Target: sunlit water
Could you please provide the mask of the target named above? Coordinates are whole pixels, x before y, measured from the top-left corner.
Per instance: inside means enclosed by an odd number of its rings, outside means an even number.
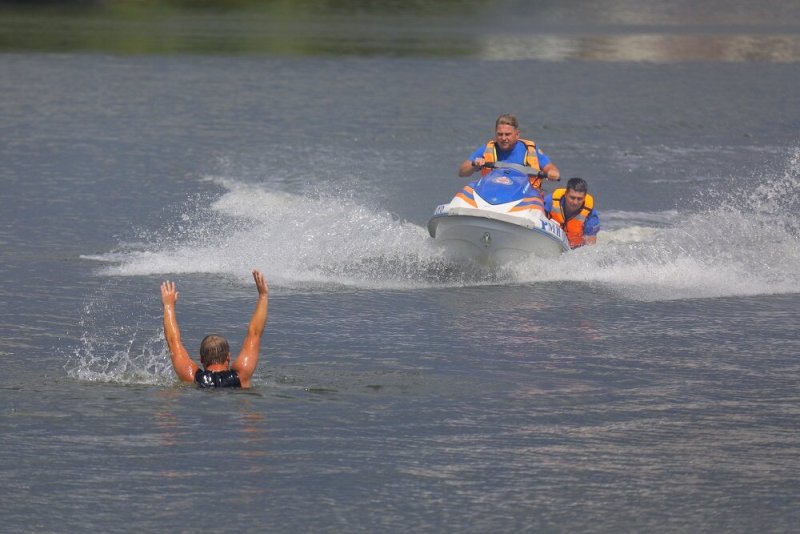
[[[576,60],[552,47],[533,56],[415,57],[137,56],[14,53],[0,56],[3,224],[0,230],[6,383],[0,388],[0,458],[4,491],[0,513],[6,531],[147,530],[253,529],[278,531],[569,532],[788,532],[796,528],[800,490],[798,304],[800,151],[796,63],[782,56],[698,58],[689,53]],[[490,269],[455,261],[426,234],[427,217],[462,185],[454,170],[487,137],[496,114],[512,110],[565,174],[586,176],[604,223],[598,244],[549,261],[531,259]],[[179,283],[178,317],[191,352],[205,333],[220,331],[238,348],[255,301],[250,268],[263,269],[271,286],[270,316],[253,390],[209,393],[176,383],[163,339],[158,284],[167,277]]]

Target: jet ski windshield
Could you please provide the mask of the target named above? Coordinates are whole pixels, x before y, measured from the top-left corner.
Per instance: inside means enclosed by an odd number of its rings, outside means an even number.
[[[479,180],[474,187],[476,193],[484,200],[493,205],[503,204],[517,200],[530,195],[534,193],[530,185],[527,174],[519,169],[510,167],[497,167],[493,169]]]

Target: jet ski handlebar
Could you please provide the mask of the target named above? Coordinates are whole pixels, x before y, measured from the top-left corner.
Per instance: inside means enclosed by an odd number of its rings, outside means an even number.
[[[492,169],[507,168],[512,169],[525,175],[542,179],[547,179],[547,175],[544,171],[533,172],[534,170],[530,167],[519,164],[506,162],[488,162],[479,167]]]

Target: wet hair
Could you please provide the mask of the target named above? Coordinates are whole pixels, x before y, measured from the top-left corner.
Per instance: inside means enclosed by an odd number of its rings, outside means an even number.
[[[516,129],[519,129],[519,124],[517,119],[515,115],[509,114],[501,114],[496,120],[496,128],[502,124],[510,125]]]
[[[228,342],[224,337],[214,334],[206,336],[202,341],[200,347],[200,359],[204,367],[215,364],[224,364],[228,358],[230,350]]]
[[[573,191],[586,193],[588,191],[588,187],[587,182],[583,179],[579,177],[573,177],[568,180],[566,188],[568,190],[573,190]]]

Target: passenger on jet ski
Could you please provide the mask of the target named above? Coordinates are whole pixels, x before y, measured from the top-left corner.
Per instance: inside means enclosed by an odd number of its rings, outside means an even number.
[[[459,176],[464,177],[470,176],[476,171],[482,168],[482,173],[486,174],[490,170],[484,165],[499,162],[515,163],[531,167],[538,172],[538,176],[530,178],[532,187],[540,191],[542,179],[546,178],[556,182],[560,177],[560,171],[541,150],[537,148],[534,141],[520,138],[520,132],[517,118],[510,114],[502,114],[496,120],[495,139],[477,148],[470,157],[461,164],[458,171]]]
[[[588,184],[583,178],[575,177],[568,180],[566,188],[560,188],[547,195],[544,200],[545,212],[550,219],[558,223],[565,232],[571,249],[586,245],[592,245],[596,243],[597,235],[600,229],[600,222],[598,214],[594,208],[592,196],[588,194]]]

